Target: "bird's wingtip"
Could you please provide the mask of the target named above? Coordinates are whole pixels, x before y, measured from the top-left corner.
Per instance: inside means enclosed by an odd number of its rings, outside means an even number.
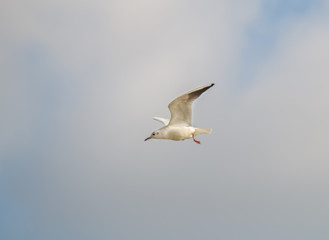
[[[216,84],[212,83],[210,87],[214,86]]]

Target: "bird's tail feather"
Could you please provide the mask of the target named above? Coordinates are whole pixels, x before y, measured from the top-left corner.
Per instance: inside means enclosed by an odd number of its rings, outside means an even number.
[[[195,135],[200,134],[209,134],[213,131],[212,130],[211,128],[196,128],[195,131]]]

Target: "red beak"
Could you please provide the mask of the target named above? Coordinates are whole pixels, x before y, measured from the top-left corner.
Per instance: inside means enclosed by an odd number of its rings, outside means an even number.
[[[150,137],[147,138],[143,141],[146,141],[152,138]]]

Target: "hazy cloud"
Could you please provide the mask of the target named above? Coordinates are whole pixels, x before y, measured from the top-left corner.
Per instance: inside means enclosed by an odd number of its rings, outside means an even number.
[[[325,14],[329,4],[324,2],[283,21],[262,23],[258,21],[269,11],[263,1],[208,1],[204,2],[172,1],[60,1],[52,2],[36,1],[3,3],[0,16],[3,35],[1,42],[0,100],[1,104],[0,169],[0,205],[4,213],[0,219],[2,239],[200,239],[215,238],[238,239],[328,239],[327,220],[329,215],[327,174],[329,154],[327,146],[329,109],[327,92],[329,71],[327,67],[329,52],[328,18]],[[170,117],[167,105],[172,99],[188,90],[215,81],[215,86],[195,103],[194,123],[201,127],[214,127],[213,135],[201,136],[202,145],[198,146],[191,142],[151,141],[146,143],[142,140],[160,124],[150,119],[154,116]],[[250,27],[259,28],[276,26],[274,41],[263,43],[268,55],[261,55],[256,41],[248,35]],[[248,82],[244,82],[244,69],[248,69]]]

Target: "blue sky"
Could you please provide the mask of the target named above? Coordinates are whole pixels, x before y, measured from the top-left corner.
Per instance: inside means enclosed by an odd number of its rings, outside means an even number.
[[[258,65],[272,57],[276,49],[277,43],[281,37],[280,30],[292,21],[297,21],[315,12],[322,12],[323,1],[312,1],[308,0],[300,1],[295,1],[260,1],[260,5],[259,7],[261,10],[254,20],[245,29],[245,35],[246,39],[245,44],[245,48],[243,52],[244,55],[241,59],[241,66],[239,66],[242,76],[239,76],[240,81],[238,83],[237,87],[245,86],[247,88],[253,85],[253,78],[252,74],[254,69],[258,67]]]
[[[160,239],[290,239],[328,239],[329,196],[328,183],[329,152],[327,148],[329,111],[328,86],[329,36],[328,1],[193,1],[81,1],[33,1],[1,2],[0,19],[1,38],[0,105],[1,122],[0,149],[0,239]],[[189,140],[183,142],[161,141],[142,141],[160,125],[151,119],[154,115],[169,118],[168,103],[180,94],[213,81],[216,85],[194,103],[194,123],[200,127],[213,127],[212,135],[200,136],[201,146]]]

